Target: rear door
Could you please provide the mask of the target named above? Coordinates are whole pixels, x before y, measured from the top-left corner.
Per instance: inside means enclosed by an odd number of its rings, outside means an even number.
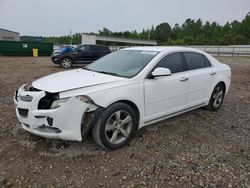
[[[211,65],[211,64],[208,60],[203,54],[192,52],[183,52],[183,55],[188,68],[188,72],[189,84],[188,94],[187,107],[193,107],[191,106],[201,105],[207,101],[210,96],[210,94],[208,95],[210,84],[213,80],[215,74],[214,69]]]
[[[91,56],[91,61],[94,61],[100,58],[101,56],[102,50],[101,52],[102,48],[101,46],[96,46],[92,45],[94,46],[90,46]]]
[[[98,46],[90,46],[91,51],[92,55],[92,57],[93,61],[94,61],[108,54],[109,52],[110,54],[110,52],[107,46],[100,46],[96,45]]]

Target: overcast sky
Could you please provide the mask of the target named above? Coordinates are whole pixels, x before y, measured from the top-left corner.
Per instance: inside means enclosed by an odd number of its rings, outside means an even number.
[[[50,36],[54,36],[67,35],[72,29],[72,33],[79,32],[96,32],[104,27],[114,31],[136,30],[140,31],[144,28],[149,28],[153,25],[155,26],[163,22],[168,22],[172,27],[176,23],[182,24],[188,18],[196,19],[200,18],[204,21],[215,21],[220,24],[224,24],[228,21],[238,20],[241,21],[250,10],[250,0],[88,0],[90,1],[82,0],[0,0],[0,28],[2,28],[16,31],[23,35]]]

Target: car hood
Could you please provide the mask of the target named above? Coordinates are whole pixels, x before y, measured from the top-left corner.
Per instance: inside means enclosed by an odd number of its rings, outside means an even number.
[[[52,55],[58,55],[62,54],[61,50],[57,50],[53,51]]]
[[[70,90],[74,89],[87,87],[110,83],[113,82],[117,82],[126,79],[126,78],[119,77],[100,73],[95,72],[82,69],[78,69],[74,70],[56,73],[39,79],[33,82],[32,86],[37,89],[42,90],[49,92],[54,93]]]

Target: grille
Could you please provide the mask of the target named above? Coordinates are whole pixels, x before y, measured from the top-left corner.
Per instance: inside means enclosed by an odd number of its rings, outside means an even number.
[[[55,127],[51,127],[43,125],[42,125],[37,128],[35,128],[36,130],[48,133],[54,133],[58,134],[61,133],[61,130]]]
[[[21,117],[27,118],[28,114],[28,109],[26,109],[18,108],[18,112]]]
[[[17,102],[18,98],[17,100],[18,95],[18,91],[16,89],[15,94],[15,99]]]

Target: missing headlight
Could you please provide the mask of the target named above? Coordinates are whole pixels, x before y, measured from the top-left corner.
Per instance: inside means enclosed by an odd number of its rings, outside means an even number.
[[[58,93],[50,93],[46,92],[46,95],[42,98],[40,100],[38,104],[38,109],[50,109],[51,106],[53,102],[59,98],[59,97]]]
[[[39,91],[41,91],[35,88],[30,84],[26,84],[25,86],[24,84],[24,91],[36,91],[34,92]]]

